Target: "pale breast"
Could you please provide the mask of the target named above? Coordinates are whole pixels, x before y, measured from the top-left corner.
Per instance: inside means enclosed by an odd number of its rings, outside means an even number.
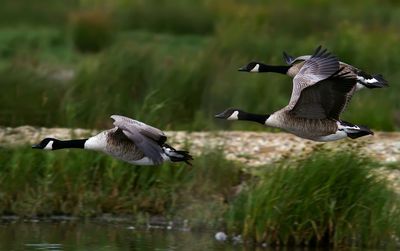
[[[297,63],[296,63],[290,67],[287,73],[287,75],[292,76],[290,77],[295,77],[300,70],[303,65],[304,65],[305,61],[301,61]]]

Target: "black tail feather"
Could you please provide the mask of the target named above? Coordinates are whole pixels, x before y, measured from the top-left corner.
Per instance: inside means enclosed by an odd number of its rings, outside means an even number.
[[[175,151],[176,155],[177,154],[182,156],[170,156],[171,161],[176,162],[184,161],[187,164],[191,166],[193,165],[190,162],[190,160],[193,160],[192,154],[191,156],[188,151]]]
[[[376,75],[372,75],[373,77],[374,78],[379,81],[377,82],[380,83],[381,86],[389,86],[388,81],[385,79],[384,79],[383,75],[379,74],[374,74]]]
[[[351,138],[351,139],[355,139],[363,136],[370,135],[374,135],[373,131],[371,131],[368,127],[364,126],[362,126],[358,125],[358,126],[360,129],[354,132],[347,132],[347,136]]]
[[[371,75],[362,71],[360,72],[357,73],[357,74],[359,78],[358,82],[366,87],[371,89],[376,88],[388,87],[388,81],[384,79],[384,78],[381,74],[377,74]]]
[[[191,166],[190,160],[193,160],[192,154],[191,156],[188,151],[178,150],[167,144],[164,144],[163,147],[168,149],[169,147],[169,151],[165,151],[165,154],[169,157],[172,162],[182,162],[182,161]]]

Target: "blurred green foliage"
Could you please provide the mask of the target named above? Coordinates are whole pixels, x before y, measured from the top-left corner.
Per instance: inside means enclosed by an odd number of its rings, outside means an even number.
[[[9,214],[29,217],[36,216],[65,215],[71,215],[83,217],[92,217],[107,213],[123,215],[162,215],[166,217],[179,217],[183,219],[190,219],[191,227],[214,227],[221,224],[219,220],[223,215],[226,206],[223,201],[230,196],[232,187],[240,183],[241,171],[239,166],[224,159],[221,151],[204,151],[204,155],[194,160],[193,165],[165,163],[161,166],[134,166],[112,158],[103,154],[78,150],[69,150],[49,152],[39,151],[34,151],[30,148],[22,148],[8,149],[0,148],[0,215]]]
[[[398,97],[400,73],[396,70],[400,63],[400,35],[397,25],[400,21],[400,4],[395,1],[326,1],[304,0],[283,2],[279,1],[256,1],[222,0],[217,2],[204,0],[192,1],[77,1],[57,2],[46,0],[39,3],[32,3],[26,0],[6,1],[0,11],[0,80],[1,88],[0,124],[8,126],[27,124],[42,126],[103,127],[108,121],[107,117],[112,114],[123,114],[166,129],[205,130],[221,128],[264,130],[261,126],[245,123],[232,123],[213,120],[213,114],[230,107],[237,107],[257,113],[270,113],[286,105],[290,97],[292,81],[287,77],[274,74],[249,74],[237,72],[237,68],[252,60],[259,60],[271,64],[283,64],[282,50],[294,55],[310,54],[319,45],[325,46],[343,61],[354,65],[370,73],[382,73],[390,84],[390,89],[363,90],[354,97],[342,119],[355,123],[367,125],[376,130],[397,130],[400,126],[400,102]],[[98,53],[80,53],[93,50]]]
[[[73,42],[75,46],[79,51],[84,52],[97,52],[101,50],[110,44],[113,36],[110,18],[107,13],[100,11],[88,11],[84,12],[77,13],[72,16],[73,30],[72,36]]]
[[[130,30],[140,29],[155,32],[165,32],[175,34],[209,34],[213,32],[214,26],[214,19],[212,10],[206,6],[205,1],[193,0],[195,1],[177,0],[172,1],[166,0],[160,0],[156,1],[126,1],[116,13],[117,17],[115,18],[119,21],[122,28]]]

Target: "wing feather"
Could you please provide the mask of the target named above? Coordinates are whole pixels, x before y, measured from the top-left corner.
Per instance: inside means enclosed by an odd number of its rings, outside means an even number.
[[[301,93],[304,89],[317,83],[330,77],[339,71],[339,62],[337,58],[331,54],[325,49],[321,50],[321,46],[319,46],[314,53],[310,58],[306,60],[304,64],[298,73],[293,80],[293,88],[291,96],[288,107],[292,109],[297,103]]]
[[[303,89],[296,103],[290,112],[292,114],[297,117],[312,119],[324,119],[329,118],[338,120],[340,115],[346,107],[349,97],[357,81],[353,74],[339,72],[326,80],[323,80],[313,85],[307,87]]]
[[[161,145],[165,142],[167,138],[164,133],[160,130],[136,120],[131,119],[123,116],[117,115],[112,115],[111,117],[114,121],[114,125],[120,129],[121,129],[124,134],[143,152],[145,156],[149,158],[156,164],[161,164],[163,160],[162,155],[162,150]]]

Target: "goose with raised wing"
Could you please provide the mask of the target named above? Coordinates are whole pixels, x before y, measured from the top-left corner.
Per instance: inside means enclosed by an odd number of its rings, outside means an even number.
[[[302,67],[308,59],[309,59],[313,56],[309,55],[305,55],[297,57],[290,56],[285,52],[283,52],[283,56],[285,61],[287,65],[268,65],[261,62],[253,61],[249,63],[243,67],[239,68],[239,71],[254,73],[273,72],[287,75],[291,77],[295,77],[299,72]],[[350,74],[357,79],[357,84],[354,88],[352,92],[357,91],[364,88],[370,88],[368,89],[387,87],[388,83],[381,74],[369,74],[361,70],[356,67],[346,63],[339,61],[339,66]]]
[[[318,47],[314,54],[306,60],[301,68],[294,78],[292,94],[288,105],[281,109],[271,114],[256,114],[243,111],[243,110],[231,108],[215,116],[217,118],[229,120],[242,120],[256,122],[264,125],[283,129],[300,137],[316,141],[333,141],[349,137],[353,139],[374,133],[370,129],[364,126],[356,125],[340,120],[339,116],[344,110],[349,99],[349,96],[357,82],[355,75],[340,67],[340,63],[336,57]]]
[[[78,148],[99,151],[105,153],[123,161],[137,165],[158,165],[165,161],[180,162],[185,162],[190,165],[189,161],[193,159],[189,152],[185,151],[180,151],[175,149],[166,143],[167,139],[166,135],[160,130],[144,123],[130,118],[119,115],[112,115],[111,117],[114,121],[114,128],[103,131],[96,135],[86,139],[62,140],[51,138],[45,138],[38,144],[32,146],[32,148],[47,150],[55,150],[67,148]]]

